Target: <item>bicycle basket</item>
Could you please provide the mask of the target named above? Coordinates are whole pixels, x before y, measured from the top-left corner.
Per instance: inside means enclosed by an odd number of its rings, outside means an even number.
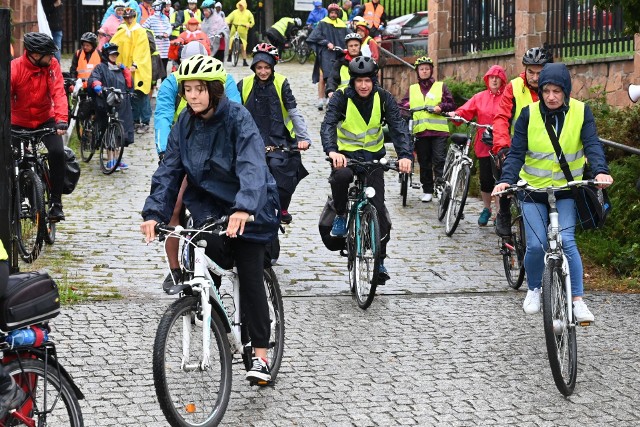
[[[117,106],[122,103],[123,99],[123,94],[119,92],[110,92],[107,96],[107,104],[111,107]]]

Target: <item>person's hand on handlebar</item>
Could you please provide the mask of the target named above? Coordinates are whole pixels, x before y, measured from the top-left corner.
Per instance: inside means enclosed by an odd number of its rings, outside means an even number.
[[[298,146],[296,147],[300,150],[304,150],[303,151],[308,149],[310,145],[308,141],[306,141],[300,140],[302,141],[298,141]]]
[[[250,214],[246,212],[242,211],[235,211],[229,218],[226,234],[228,237],[235,238],[239,235],[243,235],[245,224],[249,218]]]
[[[510,184],[506,183],[500,183],[495,186],[492,192],[491,196],[495,196],[497,194],[495,193],[501,192],[509,188],[510,188]]]
[[[597,182],[602,182],[607,184],[599,184],[598,187],[602,189],[607,187],[611,185],[613,183],[613,179],[610,175],[601,173],[597,175],[594,179]]]
[[[398,167],[400,172],[403,173],[410,173],[411,171],[411,165],[412,163],[410,159],[403,158],[398,160]]]
[[[346,167],[347,163],[347,159],[346,158],[343,154],[336,152],[332,152],[328,153],[328,155],[332,160],[332,164],[334,168],[338,169],[344,167]]]
[[[327,49],[332,50],[334,49],[335,45],[333,43],[329,42],[327,45]]]
[[[433,107],[433,113],[436,114],[440,114],[442,111],[441,107],[438,105],[437,105]]]
[[[154,220],[149,220],[140,224],[140,229],[143,235],[145,235],[145,241],[147,244],[154,240],[156,236],[155,232],[155,228],[158,223]]]

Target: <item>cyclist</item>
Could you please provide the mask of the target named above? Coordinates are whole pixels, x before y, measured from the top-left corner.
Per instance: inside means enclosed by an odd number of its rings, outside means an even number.
[[[177,72],[173,72],[161,84],[158,94],[154,116],[155,138],[157,152],[161,161],[164,156],[171,127],[181,111],[186,107],[186,102],[180,95],[176,78]],[[170,270],[163,283],[163,291],[168,292],[177,283],[182,281],[182,273],[179,263],[179,240],[170,238],[165,244],[165,248]],[[187,185],[186,177],[182,184],[169,225],[175,226],[180,224],[180,219],[183,209],[182,197]],[[206,51],[203,45],[195,41],[189,43],[183,48],[181,53],[183,62],[197,54],[206,55]],[[231,74],[227,74],[225,86],[225,94],[229,100],[240,103],[241,99],[234,79]]]
[[[170,22],[174,30],[171,35],[170,39],[176,39],[184,29],[186,22],[188,22],[190,18],[196,18],[200,23],[202,20],[202,12],[198,9],[197,0],[188,0],[187,4],[187,8],[183,10],[178,9],[172,14],[170,18]],[[180,4],[177,2],[173,4],[175,9],[176,3],[179,8]]]
[[[327,8],[328,12],[328,16],[322,19],[308,37],[307,42],[316,52],[316,56],[312,78],[313,84],[318,83],[318,95],[319,97],[317,107],[320,111],[324,109],[328,100],[325,94],[326,82],[331,74],[333,62],[338,58],[338,54],[333,49],[343,43],[347,33],[352,31],[347,29],[346,24],[338,17],[341,13],[341,9],[339,5],[335,3],[331,3]]]
[[[222,14],[216,13],[212,5],[211,0],[209,3],[203,3],[202,6],[203,15],[204,15],[201,25],[201,30],[206,34],[209,39],[211,50],[211,55],[224,63],[225,51],[228,50],[228,42],[229,28],[226,23]]]
[[[96,112],[95,118],[99,134],[103,134],[107,124],[107,120],[108,107],[106,98],[102,92],[105,87],[112,87],[127,92],[132,89],[132,79],[130,71],[122,64],[117,62],[119,55],[119,49],[117,45],[112,43],[106,43],[103,47],[101,54],[102,62],[93,71],[88,81],[88,93],[93,98]],[[134,129],[131,105],[128,96],[123,96],[122,101],[118,107],[118,119],[122,122],[124,130],[125,146],[131,145],[134,141]],[[121,169],[127,169],[129,165],[121,161],[118,167]],[[106,166],[111,169],[116,160],[111,160]]]
[[[142,25],[143,28],[152,30],[154,37],[154,42],[156,46],[157,54],[160,58],[162,65],[158,64],[160,78],[166,78],[166,69],[168,64],[169,36],[171,32],[171,25],[168,18],[163,12],[168,2],[164,0],[155,0],[152,5],[155,13],[151,14]]]
[[[571,87],[570,73],[565,64],[546,64],[538,77],[538,95],[540,100],[522,109],[516,123],[510,152],[503,165],[501,177],[494,189],[494,193],[504,190],[520,178],[537,188],[565,185],[567,181],[560,167],[545,124],[549,121],[559,139],[560,146],[566,157],[575,180],[582,180],[586,157],[597,181],[612,184],[613,180],[609,173],[604,152],[597,135],[593,113],[587,104],[570,97]],[[524,263],[529,288],[522,307],[526,314],[534,314],[540,312],[540,294],[545,252],[547,244],[548,203],[546,194],[532,193],[524,195],[522,206],[527,244]],[[576,209],[572,190],[556,191],[562,245],[569,264],[573,302],[573,312],[578,322],[593,322],[594,317],[583,301],[583,267],[574,236],[576,221]]]
[[[253,60],[250,68],[256,73],[245,78],[238,83],[238,89],[242,97],[243,105],[248,109],[260,131],[264,143],[268,146],[282,146],[306,151],[310,145],[310,139],[305,120],[298,109],[296,101],[286,77],[274,71],[279,58],[277,49],[273,45],[262,43],[253,48]],[[292,221],[292,217],[288,210],[292,196],[298,183],[309,174],[303,165],[300,152],[275,152],[267,153],[267,162],[269,169],[277,183],[281,210],[281,223],[288,224]]]
[[[348,33],[345,37],[346,52],[334,62],[330,76],[327,80],[326,87],[326,94],[329,99],[337,89],[343,89],[349,84],[350,77],[348,64],[352,59],[361,55],[361,50],[362,38],[360,34],[356,33]]]
[[[416,136],[415,150],[420,168],[420,179],[423,189],[422,202],[431,202],[433,198],[434,186],[434,176],[436,183],[441,181],[445,162],[449,129],[447,120],[440,116],[440,113],[453,111],[455,107],[453,97],[446,84],[436,80],[433,76],[434,64],[431,58],[423,56],[417,59],[414,64],[415,69],[418,79],[418,83],[411,85],[408,93],[401,102],[400,106],[412,108],[430,106],[434,107],[434,114],[426,111],[419,111],[413,114],[414,122],[413,132]]]
[[[301,28],[303,26],[300,18],[283,17],[279,20],[270,28],[266,31],[266,35],[269,42],[277,48],[278,52],[282,53],[287,42],[291,37],[292,32]]]
[[[62,135],[66,133],[68,125],[68,105],[62,73],[57,59],[53,58],[54,54],[58,49],[51,37],[43,33],[31,32],[24,35],[24,46],[25,50],[22,56],[11,61],[11,69],[10,92],[11,96],[11,121],[12,127],[24,129],[56,128],[56,134],[44,136],[43,141],[48,151],[48,158],[52,181],[51,190],[51,207],[49,213],[49,221],[60,221],[65,219],[61,198],[64,185],[65,169],[65,156]]]
[[[254,15],[247,8],[246,0],[239,0],[236,4],[236,10],[233,11],[225,18],[225,22],[231,27],[230,39],[232,41],[237,31],[240,38],[242,46],[242,50],[243,66],[248,66],[246,59],[247,38],[249,29],[255,25]],[[227,61],[231,62],[231,53],[230,51]]]
[[[503,96],[493,121],[493,153],[498,155],[499,163],[503,161],[509,151],[516,121],[524,107],[538,100],[538,82],[540,73],[544,65],[553,62],[552,53],[543,48],[535,47],[528,50],[523,57],[522,63],[526,68],[519,76],[509,82],[505,88]],[[500,198],[498,212],[496,218],[496,233],[501,236],[511,236],[511,223],[510,202],[509,198]]]
[[[337,216],[334,221],[331,232],[331,236],[347,236],[347,196],[349,184],[353,179],[354,174],[351,168],[346,167],[348,158],[370,161],[382,158],[386,155],[382,130],[382,122],[386,121],[399,161],[400,172],[408,173],[411,168],[412,151],[410,145],[410,137],[406,122],[401,118],[399,109],[392,95],[378,85],[377,78],[378,67],[374,60],[368,57],[358,56],[349,63],[351,79],[347,88],[335,92],[330,100],[324,120],[321,125],[320,133],[324,151],[332,159],[332,170],[329,180]],[[369,177],[368,184],[375,189],[375,196],[370,200],[378,213],[381,237],[381,260],[379,274],[382,284],[390,277],[383,263],[386,256],[386,245],[390,238],[391,223],[384,202],[385,193],[383,170],[378,168]]]
[[[18,387],[12,376],[0,364],[0,419],[4,419],[9,410],[17,408],[27,397],[21,387]],[[3,245],[3,241],[0,241],[0,299],[4,297],[6,290],[9,276],[8,255]]]
[[[170,134],[164,158],[152,178],[151,192],[145,203],[141,228],[148,242],[155,237],[154,227],[159,222],[169,222],[184,175],[190,182],[184,194],[184,201],[191,213],[196,227],[201,227],[209,218],[230,215],[226,236],[231,239],[206,234],[202,237],[207,240],[206,254],[216,262],[226,255],[232,257],[238,272],[241,296],[248,319],[248,328],[255,354],[252,367],[246,374],[246,379],[269,381],[271,377],[267,357],[270,332],[269,310],[263,280],[265,246],[276,237],[279,225],[277,188],[265,162],[264,145],[258,129],[248,111],[238,103],[229,102],[224,93],[224,86],[227,75],[220,62],[211,57],[196,55],[181,64],[177,73],[181,94],[187,99],[188,107],[180,115]],[[253,222],[246,222],[251,214],[256,218]]]
[[[181,33],[178,38],[170,43],[175,44],[181,45],[186,44],[192,41],[197,41],[201,43],[205,48],[209,55],[211,51],[208,35],[204,32],[199,30],[200,22],[195,18],[190,18],[186,24],[187,30]]]
[[[73,56],[69,74],[74,78],[81,78],[84,82],[90,76],[92,71],[100,62],[100,55],[96,48],[97,46],[97,37],[94,33],[86,32],[80,37],[81,49],[77,50]]]
[[[328,15],[328,11],[322,5],[322,0],[313,0],[313,8],[308,17],[305,25],[312,26],[314,29],[318,24],[318,23]]]
[[[111,4],[115,11],[110,16],[106,18],[101,26],[98,31],[99,39],[98,50],[100,51],[105,43],[109,42],[111,38],[116,32],[118,27],[122,24],[123,20],[122,16],[127,5],[123,0],[116,0]]]
[[[506,84],[506,74],[504,69],[498,65],[492,65],[484,76],[484,81],[487,89],[474,95],[472,98],[454,112],[448,112],[449,116],[459,116],[467,120],[477,117],[477,124],[492,124],[495,112],[503,95],[503,91]],[[482,142],[483,131],[478,131],[476,135],[474,143],[474,150],[479,162],[480,182],[481,197],[483,201],[484,207],[478,220],[479,226],[486,226],[491,216],[491,193],[495,184],[491,165],[492,161],[489,152],[489,147]]]
[[[355,23],[355,31],[362,36],[362,47],[361,51],[363,56],[369,56],[378,62],[379,56],[379,48],[377,43],[370,35],[370,28],[368,22],[364,21],[359,21]]]
[[[380,0],[372,0],[364,4],[361,13],[365,20],[369,25],[371,32],[372,36],[379,40],[382,30],[387,23],[387,17],[384,8],[380,3]]]

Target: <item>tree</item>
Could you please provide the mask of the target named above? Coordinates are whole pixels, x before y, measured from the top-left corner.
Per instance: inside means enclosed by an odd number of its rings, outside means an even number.
[[[640,10],[640,0],[595,0],[595,4],[598,8],[610,11],[614,11],[616,8],[621,7],[626,32],[633,34],[640,32],[640,15],[637,10]]]

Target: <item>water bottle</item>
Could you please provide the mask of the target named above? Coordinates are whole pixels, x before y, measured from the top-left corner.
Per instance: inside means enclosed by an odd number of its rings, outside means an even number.
[[[27,346],[35,344],[36,340],[36,333],[33,329],[37,328],[44,333],[44,338],[43,342],[48,341],[48,333],[45,329],[35,326],[28,328],[15,330],[10,332],[5,341],[12,346]]]

